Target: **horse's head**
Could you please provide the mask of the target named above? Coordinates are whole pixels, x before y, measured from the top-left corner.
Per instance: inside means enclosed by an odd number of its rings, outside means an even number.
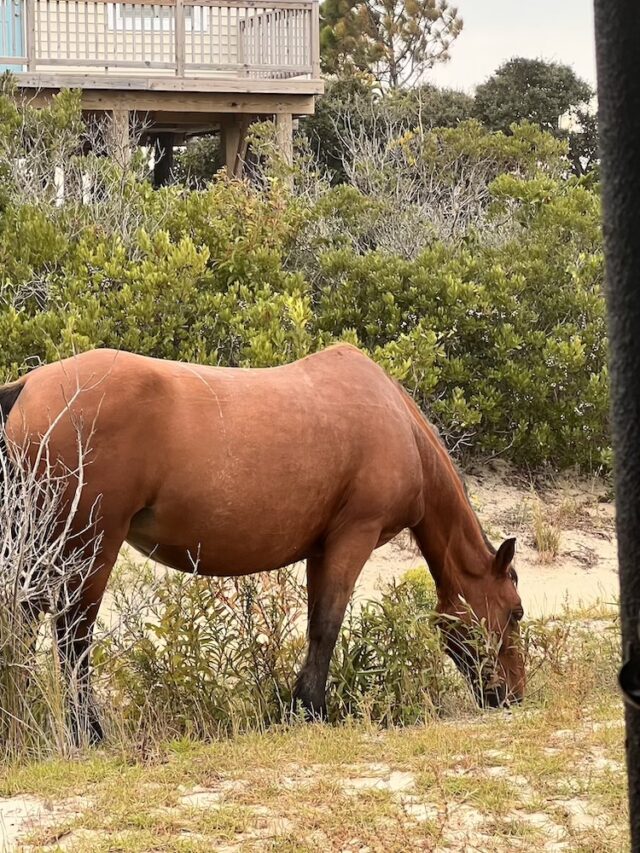
[[[496,552],[488,556],[489,565],[478,571],[460,572],[455,585],[439,591],[438,611],[444,616],[442,621],[447,651],[468,681],[480,706],[495,707],[520,702],[524,696],[525,680],[524,660],[519,642],[519,622],[523,616],[523,608],[517,589],[517,577],[512,565],[515,551],[515,539],[507,539]]]

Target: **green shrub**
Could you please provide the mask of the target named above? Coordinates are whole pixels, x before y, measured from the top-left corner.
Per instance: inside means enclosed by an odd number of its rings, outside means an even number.
[[[293,680],[303,658],[306,593],[293,572],[287,571],[233,579],[210,579],[171,573],[155,582],[137,571],[137,582],[129,571],[119,578],[115,590],[115,609],[124,615],[124,629],[100,642],[93,659],[110,704],[117,707],[133,730],[149,733],[162,729],[164,736],[210,736],[215,733],[260,726],[287,718],[292,709]],[[350,608],[331,667],[328,696],[331,717],[364,716],[384,724],[411,723],[450,706],[463,687],[444,655],[440,635],[434,624],[435,588],[425,569],[420,569],[384,590],[380,599]]]
[[[411,262],[382,252],[359,253],[350,247],[326,250],[321,256],[315,299],[318,327],[325,336],[337,339],[349,333],[413,393],[438,424],[451,445],[475,453],[500,454],[520,465],[582,466],[589,470],[606,463],[609,444],[607,350],[604,300],[602,295],[603,263],[599,225],[600,210],[597,196],[577,181],[508,180],[493,183],[497,217],[508,207],[519,222],[517,237],[502,244],[485,246],[474,241],[458,249],[438,243]]]
[[[214,179],[216,173],[224,167],[224,159],[220,144],[220,139],[212,136],[203,136],[187,140],[184,149],[178,152],[175,157],[173,169],[173,175],[175,180],[194,189],[203,188]]]
[[[376,138],[382,126],[391,126],[400,133],[412,129],[418,124],[427,128],[454,127],[471,117],[473,109],[473,99],[463,92],[424,85],[408,89],[392,89],[382,93],[367,74],[352,74],[347,77],[327,81],[325,94],[317,100],[315,114],[300,120],[301,132],[306,136],[320,164],[328,173],[333,184],[344,183],[347,179],[344,164],[352,155],[350,143],[354,133]]]
[[[0,218],[0,379],[12,377],[29,366],[97,346],[119,347],[156,357],[234,366],[266,366],[286,363],[342,338],[359,344],[407,388],[440,429],[450,448],[460,455],[500,455],[518,465],[595,468],[609,465],[608,388],[599,197],[590,182],[569,177],[563,144],[526,124],[505,138],[467,122],[459,127],[425,133],[412,131],[390,142],[390,160],[366,190],[344,186],[292,196],[281,179],[267,180],[261,189],[219,178],[199,192],[173,186],[154,192],[135,171],[122,173],[108,157],[91,172],[101,191],[89,205],[74,193],[59,207],[49,193],[30,201],[15,176],[6,183]],[[68,148],[78,132],[73,101],[66,97],[39,118],[44,140],[63,126]],[[452,216],[450,199],[469,186],[465,175],[478,183],[467,202],[477,211],[452,240],[437,237]],[[393,194],[415,171],[412,162],[419,164],[421,202]],[[0,95],[0,110],[14,119],[19,108]],[[0,169],[13,176],[8,160]]]
[[[361,608],[351,606],[339,639],[331,668],[329,694],[332,713],[339,719],[345,715],[362,716],[384,724],[411,724],[452,707],[456,701],[465,703],[465,689],[444,653],[441,635],[436,626],[435,612],[436,600],[435,587],[425,568],[406,573],[400,582],[389,585],[382,593],[379,599],[365,602]]]
[[[306,594],[295,573],[288,571],[234,579],[210,579],[172,573],[152,580],[136,567],[135,575],[128,569],[116,580],[114,609],[122,624],[98,640],[94,656],[99,688],[112,726],[123,727],[138,743],[183,736],[213,737],[284,721],[290,717],[293,683],[305,651]],[[423,567],[384,587],[378,598],[350,605],[330,667],[328,690],[328,717],[337,722],[349,716],[382,725],[408,725],[437,716],[451,716],[477,712],[468,687],[444,651],[434,583]],[[527,704],[546,704],[560,682],[569,679],[581,696],[595,696],[594,684],[583,676],[601,663],[598,690],[615,691],[615,673],[619,651],[616,631],[606,629],[607,621],[584,623],[569,613],[554,618],[524,622],[522,644],[528,675]],[[476,625],[476,640],[480,658],[490,667],[494,642],[483,625]]]
[[[302,652],[302,637],[298,626],[306,607],[303,591],[291,570],[275,573],[231,579],[209,579],[172,572],[156,582],[143,577],[134,582],[132,572],[126,572],[117,585],[115,607],[124,617],[124,629],[99,643],[93,659],[111,702],[122,709],[126,725],[147,735],[161,729],[166,736],[193,735],[200,738],[239,728],[258,727],[281,720],[291,705],[293,680]]]

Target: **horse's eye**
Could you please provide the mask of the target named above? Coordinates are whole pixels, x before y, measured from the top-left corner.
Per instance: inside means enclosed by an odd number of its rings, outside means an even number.
[[[513,610],[511,614],[511,618],[517,622],[519,622],[523,619],[524,615],[524,611],[522,605]]]
[[[517,588],[518,585],[518,576],[516,572],[513,568],[511,568],[510,573],[510,577],[512,581]]]

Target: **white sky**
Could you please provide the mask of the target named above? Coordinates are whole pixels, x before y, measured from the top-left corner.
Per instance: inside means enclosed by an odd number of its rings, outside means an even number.
[[[427,76],[428,81],[438,85],[471,91],[493,73],[500,64],[514,56],[551,60],[572,66],[578,75],[595,87],[595,54],[593,30],[593,0],[457,0],[457,8],[464,22],[463,30],[451,49],[451,61],[435,66]]]

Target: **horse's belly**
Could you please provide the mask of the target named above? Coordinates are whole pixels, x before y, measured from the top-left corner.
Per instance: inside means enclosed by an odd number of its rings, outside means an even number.
[[[268,518],[254,524],[238,524],[238,519],[230,520],[212,513],[208,519],[198,518],[198,511],[167,517],[149,507],[133,517],[126,539],[130,545],[151,559],[182,571],[219,576],[234,576],[275,569],[303,559],[313,552],[322,525],[300,517],[290,520],[288,524],[279,524],[277,518],[272,516],[270,529]]]

